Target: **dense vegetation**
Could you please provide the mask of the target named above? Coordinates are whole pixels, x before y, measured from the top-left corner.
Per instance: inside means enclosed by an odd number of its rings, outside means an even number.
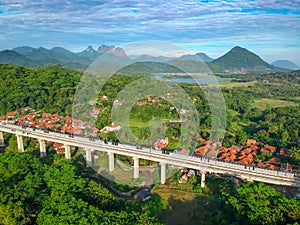
[[[242,224],[247,225],[284,225],[291,224],[298,225],[300,221],[300,202],[293,198],[288,198],[271,186],[261,183],[244,182],[239,187],[235,186],[238,182],[233,182],[229,180],[217,178],[213,176],[209,176],[207,179],[205,188],[200,188],[199,185],[200,177],[193,177],[187,182],[193,185],[193,192],[200,192],[199,203],[205,203],[205,206],[202,205],[198,206],[201,211],[195,216],[196,221],[200,224],[236,225]],[[204,220],[202,223],[201,219]]]
[[[262,183],[244,183],[235,193],[226,191],[222,191],[222,196],[223,206],[218,216],[223,215],[219,219],[218,224],[222,225],[233,224],[257,225],[288,224],[298,224],[300,217],[300,203],[293,198],[289,199],[279,192],[278,192],[272,187],[265,185]]]
[[[8,152],[0,156],[0,224],[5,224],[9,225],[18,224],[125,224],[161,224],[157,219],[151,216],[157,206],[162,205],[159,199],[145,203],[141,202],[135,204],[116,199],[108,190],[103,188],[95,182],[88,179],[88,172],[85,168],[85,161],[83,157],[77,157],[70,160],[60,159],[59,155],[50,155],[41,160],[29,153],[20,154],[18,153]]]
[[[51,66],[42,68],[30,69],[10,65],[0,64],[0,114],[4,114],[9,111],[13,111],[17,109],[29,106],[33,108],[50,112],[56,112],[70,115],[72,113],[71,109],[72,103],[76,88],[81,76],[81,72],[65,69],[58,66]]]

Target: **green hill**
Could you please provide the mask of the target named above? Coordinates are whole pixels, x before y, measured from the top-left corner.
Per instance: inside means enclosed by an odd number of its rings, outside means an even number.
[[[175,73],[182,72],[182,71],[174,66],[167,63],[157,62],[149,61],[145,61],[147,62],[137,62],[127,66],[118,71],[119,74],[146,74],[165,73]]]
[[[280,71],[280,69],[273,66],[269,64],[262,59],[257,55],[244,48],[237,46],[233,48],[229,51],[229,52],[215,60],[212,61],[211,66],[214,70],[220,70],[216,72],[223,72],[226,70],[242,70],[242,69],[246,72],[256,72],[263,73],[276,71]]]
[[[0,51],[0,63],[7,64],[12,64],[20,66],[33,67],[38,66],[38,63],[14,51],[10,50],[3,50],[5,51]]]

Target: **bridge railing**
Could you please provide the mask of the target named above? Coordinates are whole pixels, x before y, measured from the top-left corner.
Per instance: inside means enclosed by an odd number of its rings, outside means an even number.
[[[238,169],[242,171],[249,170],[256,172],[272,175],[278,176],[293,177],[299,177],[299,174],[292,172],[294,171],[280,170],[282,169],[274,170],[268,169],[255,166],[243,165],[232,162],[225,162],[217,158],[213,158],[204,156],[203,157],[193,156],[181,154],[174,152],[167,152],[170,157],[176,158],[187,161],[190,160],[200,162],[198,163],[204,162],[224,167]],[[68,134],[40,129],[39,128],[23,127],[22,126],[9,123],[6,121],[0,121],[0,127],[8,128],[12,131],[21,135],[27,133],[33,132],[40,133],[47,133],[51,136],[54,136],[67,139],[70,141],[73,140],[85,142],[87,141],[90,142],[89,138],[75,135],[71,136]],[[154,155],[160,155],[164,154],[162,150],[158,150],[153,148],[144,146],[141,148],[134,145],[131,145],[127,143],[119,143],[118,146],[123,148],[127,148],[133,150],[150,153]],[[104,146],[105,142],[99,139],[96,139],[92,141]],[[112,145],[112,143],[108,141],[107,145]]]

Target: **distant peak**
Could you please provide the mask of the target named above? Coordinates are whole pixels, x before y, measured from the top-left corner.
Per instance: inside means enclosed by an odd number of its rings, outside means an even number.
[[[248,71],[255,72],[262,72],[264,73],[272,70],[273,69],[271,65],[270,65],[259,57],[259,56],[245,48],[243,48],[239,46],[236,46],[233,48],[228,52],[214,61],[214,63],[221,67],[222,67],[223,71],[228,70],[233,71],[237,70],[238,73],[244,73],[245,71],[250,72]]]
[[[38,50],[47,50],[47,49],[41,46],[36,49]]]
[[[86,51],[91,52],[91,51],[95,51],[91,45],[89,45],[86,49]]]
[[[110,46],[102,44],[100,47],[98,47],[97,51],[102,54],[112,50],[116,47],[112,45],[113,46]]]
[[[236,46],[232,48],[231,51],[245,51],[249,52],[249,50],[247,50],[247,49],[240,46]]]
[[[102,45],[97,49],[98,53],[104,54],[105,53],[111,53],[115,55],[116,56],[122,56],[120,57],[126,56],[126,54],[124,50],[120,47],[115,47],[114,45],[110,46],[106,45]]]
[[[278,60],[274,62],[271,64],[277,67],[289,69],[294,70],[299,69],[300,67],[294,63],[288,60]]]

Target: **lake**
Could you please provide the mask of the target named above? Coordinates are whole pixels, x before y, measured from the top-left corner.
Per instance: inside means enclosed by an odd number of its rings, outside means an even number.
[[[227,82],[229,82],[232,80],[229,78],[222,78],[215,76],[205,75],[207,76],[193,76],[195,77],[187,76],[180,76],[176,75],[170,76],[171,75],[166,76],[166,75],[162,73],[154,75],[156,78],[162,80],[176,82],[180,83],[184,83],[195,84],[195,83],[200,84],[215,84]]]

